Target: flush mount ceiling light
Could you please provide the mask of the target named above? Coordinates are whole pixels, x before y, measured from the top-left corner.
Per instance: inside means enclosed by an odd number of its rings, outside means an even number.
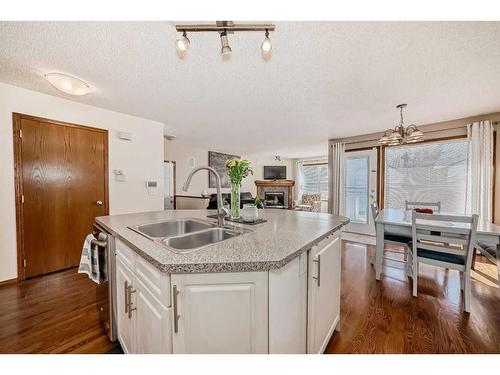
[[[399,145],[407,143],[413,143],[420,142],[424,140],[424,134],[413,124],[406,127],[404,125],[403,114],[403,110],[408,104],[400,104],[396,106],[400,111],[400,123],[393,129],[388,129],[380,139],[378,143],[380,145],[389,145],[387,146]]]
[[[54,87],[63,92],[70,95],[80,96],[88,94],[91,90],[90,85],[83,81],[73,76],[61,73],[48,73],[43,76],[54,86]]]
[[[261,46],[262,52],[267,55],[271,55],[272,45],[269,36],[269,31],[275,31],[275,25],[271,24],[236,24],[231,21],[217,21],[215,25],[211,24],[176,25],[176,30],[183,33],[183,37],[181,39],[177,39],[176,43],[176,47],[179,52],[185,52],[189,46],[189,40],[187,37],[187,32],[215,32],[220,34],[221,44],[221,55],[225,57],[229,56],[232,51],[230,45],[229,47],[228,35],[238,31],[265,31],[265,38]]]

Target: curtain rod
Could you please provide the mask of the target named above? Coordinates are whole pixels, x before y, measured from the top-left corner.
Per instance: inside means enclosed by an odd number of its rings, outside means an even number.
[[[381,136],[377,136],[377,134],[383,134],[383,132],[379,132],[377,133],[372,133],[374,138],[363,140],[351,141],[343,142],[345,145],[360,144],[373,142],[378,140]],[[457,127],[452,127],[444,129],[440,129],[427,131],[424,131],[424,134],[429,134],[442,132],[449,131],[454,129],[458,129],[465,128],[470,124],[464,124],[466,125],[455,126]],[[495,126],[500,124],[500,121],[492,121],[491,123]],[[328,141],[342,142],[342,138],[338,139],[332,139]],[[478,121],[471,121],[471,123],[476,122],[480,122]],[[353,138],[351,137],[346,137],[349,138]],[[485,121],[487,120],[482,120]]]

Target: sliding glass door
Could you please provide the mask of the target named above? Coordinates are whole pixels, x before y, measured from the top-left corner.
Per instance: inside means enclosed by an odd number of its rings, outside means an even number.
[[[344,213],[351,221],[346,227],[346,231],[357,233],[375,235],[375,230],[369,204],[377,200],[377,153],[376,149],[369,150],[346,152],[345,157],[345,201]]]

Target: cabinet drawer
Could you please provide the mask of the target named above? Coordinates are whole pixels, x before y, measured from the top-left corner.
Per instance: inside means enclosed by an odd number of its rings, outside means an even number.
[[[171,303],[170,296],[170,275],[161,272],[139,255],[136,260],[135,272],[137,277],[142,281],[154,297],[155,297],[166,307],[170,307]]]
[[[137,254],[129,247],[123,243],[120,239],[116,238],[115,240],[115,244],[116,254],[126,266],[130,268],[130,270],[135,271]]]

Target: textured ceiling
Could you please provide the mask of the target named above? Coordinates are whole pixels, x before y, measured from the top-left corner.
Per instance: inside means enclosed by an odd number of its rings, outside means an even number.
[[[406,122],[426,123],[500,111],[500,22],[276,22],[276,31],[271,34],[274,55],[266,62],[260,54],[261,33],[239,33],[229,36],[233,53],[230,60],[224,62],[219,55],[220,42],[216,34],[190,34],[191,48],[182,60],[177,56],[174,46],[177,35],[173,22],[0,22],[0,81],[88,104],[164,122],[168,132],[187,142],[206,147],[242,154],[260,152],[288,157],[309,156],[325,153],[327,139],[384,130],[399,121],[395,105],[402,102],[409,104],[406,114]],[[51,71],[70,73],[90,83],[95,91],[84,97],[71,97],[59,92],[43,79],[42,74]]]

